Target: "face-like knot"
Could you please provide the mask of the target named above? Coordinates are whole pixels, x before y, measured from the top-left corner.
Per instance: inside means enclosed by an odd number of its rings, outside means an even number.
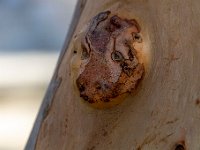
[[[144,68],[142,64],[137,57],[137,52],[132,45],[136,42],[141,42],[140,28],[138,24],[135,20],[122,19],[116,15],[111,15],[111,11],[107,11],[99,14],[92,19],[83,39],[81,41],[82,54],[81,58],[82,60],[80,68],[80,73],[76,81],[76,83],[80,93],[80,96],[86,101],[93,104],[104,104],[114,101],[114,99],[121,95],[134,90],[139,80],[141,79],[144,72]]]

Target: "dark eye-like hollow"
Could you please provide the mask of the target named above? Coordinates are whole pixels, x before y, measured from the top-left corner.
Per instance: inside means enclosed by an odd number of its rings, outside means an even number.
[[[139,43],[141,43],[142,42],[142,38],[140,34],[138,33],[133,33],[132,36],[133,36],[133,40]]]
[[[119,28],[121,27],[121,23],[122,21],[119,17],[115,15],[116,16],[111,17],[110,22],[115,26],[118,28]]]
[[[175,148],[175,150],[185,150],[185,146],[184,145],[180,143],[181,144],[177,144]]]
[[[77,85],[80,92],[84,92],[85,90],[85,86],[82,84],[77,82]]]
[[[122,54],[120,53],[122,52],[117,51],[113,51],[115,52],[112,52],[111,56],[112,60],[117,61],[122,61],[124,58]]]
[[[83,60],[89,58],[89,54],[86,48],[82,46],[82,54],[81,59]]]

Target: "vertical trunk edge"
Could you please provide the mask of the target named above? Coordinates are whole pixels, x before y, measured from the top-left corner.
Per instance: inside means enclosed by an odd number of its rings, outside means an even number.
[[[87,1],[88,0],[78,0],[76,6],[69,29],[68,30],[67,36],[58,60],[57,63],[55,71],[48,88],[43,100],[43,101],[36,119],[32,130],[30,134],[29,138],[25,147],[25,150],[34,150],[35,148],[36,143],[37,139],[41,124],[47,113],[51,105],[54,94],[56,90],[60,83],[61,82],[56,80],[57,76],[57,71],[59,67],[63,57],[66,51],[72,36],[75,30],[80,17],[83,10]]]

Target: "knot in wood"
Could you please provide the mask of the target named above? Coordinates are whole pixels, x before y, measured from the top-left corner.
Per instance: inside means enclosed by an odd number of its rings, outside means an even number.
[[[133,46],[135,42],[141,43],[140,28],[136,20],[132,19],[122,18],[116,15],[112,15],[110,11],[100,13],[92,19],[85,33],[85,37],[81,39],[81,43],[82,53],[80,70],[82,70],[77,78],[76,83],[80,93],[80,96],[87,102],[92,104],[105,106],[114,103],[116,104],[115,99],[124,94],[132,92],[135,90],[136,86],[142,77],[144,73],[144,68],[143,64],[139,60],[136,51]]]

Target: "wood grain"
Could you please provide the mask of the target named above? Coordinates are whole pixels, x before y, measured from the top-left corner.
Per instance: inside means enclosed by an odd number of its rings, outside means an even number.
[[[118,13],[120,16],[124,16],[136,19],[141,27],[141,33],[143,37],[143,47],[145,55],[147,56],[145,77],[140,85],[136,94],[128,96],[122,104],[110,109],[100,110],[92,108],[85,104],[81,99],[73,82],[73,70],[70,63],[73,56],[74,44],[72,37],[68,47],[65,47],[66,51],[59,60],[58,66],[53,78],[37,119],[31,136],[26,148],[42,150],[46,149],[51,150],[59,149],[76,150],[161,150],[173,150],[178,143],[183,143],[186,149],[195,150],[200,150],[200,107],[199,103],[200,95],[200,11],[200,1],[196,0],[176,0],[172,1],[152,0],[126,0],[122,1],[118,0],[87,0],[75,31],[74,36],[88,23],[91,18],[100,12],[107,10]]]

